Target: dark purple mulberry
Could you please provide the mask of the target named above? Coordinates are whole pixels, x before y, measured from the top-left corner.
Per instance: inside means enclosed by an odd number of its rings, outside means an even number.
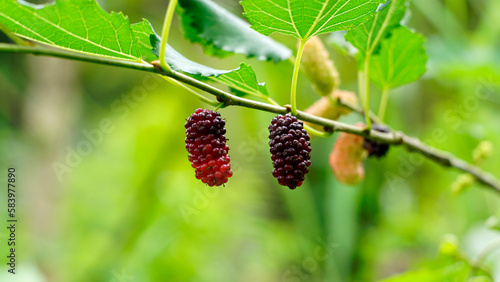
[[[273,176],[277,178],[280,185],[287,186],[291,189],[301,186],[305,176],[309,171],[311,153],[310,138],[303,126],[302,121],[298,121],[296,117],[287,114],[286,116],[280,115],[274,118],[269,127],[270,137],[269,145],[274,168],[273,172]]]
[[[385,156],[390,148],[388,144],[384,144],[370,139],[365,139],[364,144],[363,146],[365,150],[367,150],[369,157],[374,156],[379,158]],[[387,128],[383,126],[374,124],[372,128],[377,131],[387,133],[389,132],[388,128]]]
[[[186,132],[186,137],[185,141],[187,150],[190,154],[188,158],[195,170],[195,177],[210,186],[220,186],[227,182],[229,177],[233,174],[230,168],[230,159],[228,153],[229,148],[226,144],[226,139],[224,135],[226,131],[224,127],[225,121],[221,118],[220,113],[204,109],[197,109],[187,120],[185,124]]]

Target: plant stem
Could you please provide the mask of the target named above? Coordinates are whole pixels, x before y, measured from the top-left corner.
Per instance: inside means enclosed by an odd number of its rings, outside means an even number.
[[[19,53],[24,53],[62,58],[66,59],[114,66],[157,73],[157,71],[153,65],[143,62],[139,62],[112,58],[96,55],[92,55],[79,52],[72,52],[55,48],[42,47],[38,46],[23,46],[5,43],[0,43],[0,52]]]
[[[368,130],[372,130],[371,129],[370,108],[369,86],[370,82],[369,75],[369,69],[370,55],[367,53],[365,58],[364,69],[362,72],[362,79],[363,79],[361,83],[362,90],[361,91],[363,94],[364,102],[365,122]]]
[[[301,39],[299,45],[299,49],[298,47],[297,55],[295,60],[293,74],[292,78],[291,93],[290,97],[291,107],[291,113],[294,115],[298,114],[297,113],[296,96],[296,90],[297,86],[300,67],[300,63],[305,44],[306,44],[307,40],[303,39]]]
[[[383,121],[384,119],[385,114],[389,96],[389,87],[385,86],[383,89],[382,94],[382,96],[379,109],[378,117],[380,121]]]
[[[89,55],[75,52],[70,52],[58,49],[52,49],[35,46],[22,46],[11,44],[0,43],[0,53],[27,53],[57,57],[74,60],[115,66],[125,68],[133,69],[155,73],[167,76],[211,94],[224,101],[226,106],[240,106],[278,114],[284,114],[288,113],[288,108],[255,101],[236,96],[176,71],[166,72],[158,69],[150,64]],[[386,144],[399,145],[406,147],[409,151],[417,153],[445,167],[453,167],[459,170],[473,175],[479,183],[489,187],[500,193],[500,181],[492,175],[478,167],[458,158],[447,152],[442,151],[422,143],[419,139],[411,137],[399,131],[393,131],[385,133],[374,130],[368,131],[352,125],[311,115],[298,110],[296,115],[298,119],[330,128],[334,131],[340,131],[358,135]]]
[[[396,2],[392,2],[390,5],[389,10],[386,17],[383,22],[373,41],[371,41],[375,24],[373,25],[369,34],[364,61],[363,70],[359,76],[358,76],[361,81],[359,83],[360,87],[360,93],[362,93],[364,98],[364,104],[365,120],[368,129],[371,129],[370,108],[369,86],[370,82],[370,64],[371,56],[373,52],[382,38],[385,31],[391,21],[392,15],[396,8]],[[375,21],[378,19],[379,13],[377,13]]]
[[[317,130],[310,126],[306,124],[304,124],[304,128],[309,134],[320,137],[329,137],[333,135],[334,131],[323,131]]]
[[[164,20],[163,25],[161,40],[160,51],[159,55],[160,65],[165,72],[170,72],[171,70],[170,66],[167,64],[166,59],[166,53],[165,55],[170,28],[175,10],[177,2],[177,0],[170,0],[165,16]]]
[[[216,107],[214,110],[214,111],[218,111],[223,105],[224,107],[225,102],[220,102]]]
[[[204,96],[190,88],[184,84],[176,80],[166,76],[160,75],[163,78],[169,82],[175,85],[184,89],[190,93],[196,96],[203,102],[210,105],[214,106],[218,106],[220,103],[216,101],[213,101]]]
[[[355,112],[359,114],[364,117],[365,116],[365,112],[361,107],[346,103],[339,98],[334,99],[330,97],[329,96],[329,101],[334,105],[338,105],[346,108],[353,112]],[[372,123],[381,124],[383,123],[376,115],[371,112],[369,113]]]

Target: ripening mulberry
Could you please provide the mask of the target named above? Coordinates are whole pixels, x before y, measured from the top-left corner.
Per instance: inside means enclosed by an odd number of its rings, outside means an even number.
[[[362,181],[365,177],[365,173],[363,161],[367,156],[367,154],[363,147],[365,141],[363,137],[353,134],[342,132],[338,137],[329,156],[329,164],[337,180],[341,183],[348,185],[355,185]],[[363,128],[364,124],[358,123],[356,126]]]
[[[287,114],[286,116],[280,115],[274,118],[269,127],[270,137],[269,145],[274,168],[273,172],[273,176],[277,178],[280,185],[287,186],[291,189],[301,186],[305,176],[308,172],[311,164],[310,157],[311,148],[310,143],[310,138],[303,126],[302,121],[298,121],[296,117]]]
[[[230,168],[230,159],[228,153],[229,148],[226,144],[226,139],[224,135],[226,131],[224,127],[225,121],[221,118],[220,113],[204,109],[197,109],[187,120],[185,124],[186,132],[186,137],[185,141],[187,150],[190,154],[188,158],[195,170],[196,178],[211,186],[220,186],[227,182],[229,177],[233,174]]]
[[[389,149],[389,145],[388,144],[384,144],[370,139],[366,139],[364,140],[364,144],[363,146],[365,150],[367,150],[369,157],[374,156],[379,158],[385,156],[387,153]],[[381,132],[388,133],[389,131],[386,127],[379,125],[374,124],[372,127],[375,130]]]

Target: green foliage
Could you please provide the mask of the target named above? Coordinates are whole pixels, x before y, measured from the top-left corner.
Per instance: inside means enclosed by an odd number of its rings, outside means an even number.
[[[40,238],[28,228],[20,230],[27,243],[23,256],[36,262],[28,266],[66,281],[114,281],[121,267],[140,281],[160,281],[167,276],[176,281],[257,281],[298,280],[295,270],[304,268],[299,280],[322,281],[373,281],[404,269],[414,270],[382,281],[466,281],[471,272],[470,262],[463,257],[458,241],[473,226],[490,216],[492,207],[498,207],[498,199],[470,188],[462,197],[443,197],[443,190],[455,176],[429,166],[403,154],[391,154],[384,161],[367,161],[367,178],[360,189],[339,186],[326,165],[332,139],[314,140],[314,165],[303,190],[285,194],[274,187],[266,142],[268,113],[222,109],[227,118],[232,160],[239,173],[227,189],[207,190],[194,178],[183,148],[183,117],[187,117],[198,101],[186,95],[163,95],[178,92],[169,85],[155,85],[155,75],[146,76],[143,82],[126,80],[120,70],[108,72],[104,81],[99,69],[88,64],[81,67],[87,74],[85,88],[94,89],[92,99],[82,99],[74,112],[86,112],[79,127],[61,133],[70,136],[92,132],[99,119],[111,120],[114,131],[106,134],[67,176],[69,181],[59,184],[64,190],[53,203],[58,213],[51,218],[42,210],[26,206],[22,213],[39,214],[42,219],[61,223],[63,231],[53,238]],[[0,0],[0,21],[22,37],[51,46],[114,59],[150,62],[158,58],[160,39],[147,19],[131,26],[121,13],[105,13],[94,0],[61,1],[49,6],[21,5],[12,0]],[[496,145],[499,140],[495,125],[497,113],[485,96],[474,96],[481,109],[454,113],[478,87],[476,74],[486,77],[495,70],[496,77],[481,84],[482,89],[498,83],[499,74],[493,60],[480,67],[463,59],[470,57],[468,46],[462,43],[463,55],[447,45],[444,52],[435,51],[434,61],[444,54],[452,59],[440,78],[431,77],[432,83],[421,85],[422,101],[433,101],[421,106],[402,96],[390,119],[396,128],[418,128],[419,134],[432,138],[436,127],[444,133],[436,144],[463,155],[487,137]],[[371,20],[350,31],[346,37],[359,51],[357,59],[363,61],[368,52],[370,58],[370,77],[378,86],[392,88],[416,80],[425,70],[424,38],[400,24],[406,13],[406,0],[391,1]],[[284,1],[244,0],[243,5],[254,28],[264,34],[280,31],[305,40],[316,34],[349,28],[368,19],[380,1]],[[179,14],[188,40],[202,44],[208,54],[225,55],[247,48],[243,54],[277,61],[287,57],[279,44],[248,29],[241,20],[210,1],[180,0]],[[30,147],[33,153],[26,155],[27,147],[40,141],[32,133],[52,141],[50,130],[34,132],[19,124],[18,109],[25,109],[30,99],[16,83],[34,87],[26,78],[26,69],[17,56],[11,56],[12,66],[2,57],[0,68],[0,96],[7,94],[0,106],[0,154],[8,156],[15,150],[29,166],[26,171],[39,171],[44,183],[55,183],[47,169],[47,160],[64,162],[66,144]],[[167,45],[167,61],[174,69],[197,79],[228,85],[236,95],[251,94],[265,99],[269,92],[249,65],[242,63],[236,70],[218,70],[193,61]],[[482,146],[474,152],[474,160],[492,171],[498,171],[498,154],[488,146]],[[110,80],[136,86],[123,97],[103,90]],[[438,262],[420,265],[436,254],[428,251],[437,245],[437,234],[458,232],[441,243]],[[279,96],[284,84],[281,70],[264,73]],[[482,42],[478,50],[498,55],[494,46],[477,34],[474,39]],[[467,281],[491,281],[487,273],[477,268],[477,275]],[[499,215],[489,218],[488,227],[500,231]],[[494,27],[495,12],[482,20],[483,27]],[[355,73],[355,69],[340,60],[341,71]],[[24,193],[20,197],[32,197],[30,202],[37,203],[37,193]],[[117,95],[107,106],[104,95]],[[68,146],[77,149],[81,145],[84,138]],[[420,118],[423,111],[438,119]],[[346,85],[355,85],[356,81],[346,76]],[[312,102],[310,95],[303,95],[304,102]],[[31,123],[39,114],[25,117]],[[288,18],[282,9],[290,5]],[[5,134],[5,128],[13,128],[13,134]],[[129,46],[129,52],[121,51],[120,46]],[[446,5],[457,5],[458,1],[447,1]],[[303,93],[311,89],[303,87],[297,91]],[[29,248],[42,242],[45,247]],[[387,176],[397,173],[394,181]],[[61,99],[61,106],[71,108]],[[324,4],[323,12],[316,8]]]
[[[417,80],[426,72],[426,65],[427,58],[424,46],[425,39],[422,35],[413,32],[404,27],[398,27],[391,31],[390,36],[382,40],[379,52],[378,54],[373,55],[370,67],[370,78],[378,85],[382,88],[394,88]]]
[[[254,71],[248,64],[241,63],[239,68],[232,70],[219,70],[191,61],[178,52],[169,45],[167,45],[166,60],[172,69],[190,74],[199,79],[208,78],[216,82],[219,82],[228,86],[233,89],[237,90],[240,96],[244,93],[260,96],[268,94],[264,84],[259,84]],[[145,20],[141,23],[141,30],[147,34],[149,34],[151,41],[150,46],[154,55],[159,56],[159,52],[161,39],[154,31],[150,23]]]
[[[407,0],[395,0],[390,2],[386,6],[376,13],[374,17],[363,24],[358,26],[347,33],[345,37],[347,41],[357,48],[359,52],[357,55],[358,62],[362,62],[367,52],[373,52],[373,49],[378,46],[380,38],[385,38],[390,30],[399,26],[406,12],[407,7],[406,4]]]
[[[245,0],[240,3],[244,7],[245,15],[249,20],[253,29],[265,35],[269,35],[275,32],[291,35],[297,38],[306,40],[312,37],[320,34],[342,30],[348,30],[368,20],[373,14],[379,4],[385,2],[381,0],[339,0],[335,1],[325,0],[314,1],[292,0],[278,0],[274,1],[260,0]]]
[[[246,94],[256,95],[260,94],[265,96],[269,96],[265,83],[258,83],[255,72],[253,70],[249,65],[242,63],[239,68],[229,73],[221,75],[221,76],[214,78],[217,82],[221,82],[229,86],[234,93],[239,96],[243,96]]]
[[[68,49],[75,52],[80,52],[121,59],[125,60],[140,61],[141,55],[136,39],[130,28],[128,19],[121,13],[114,13],[109,14],[100,8],[96,1],[74,0],[58,0],[55,4],[47,5],[33,5],[26,2],[19,3],[15,0],[0,0],[0,21],[13,32],[22,37],[38,42],[61,48]]]
[[[245,54],[248,57],[255,57],[259,60],[272,60],[276,62],[288,59],[291,55],[291,50],[270,38],[263,35],[251,29],[249,24],[231,13],[211,0],[180,0],[177,11],[182,25],[184,37],[193,42],[200,43],[204,49],[206,53],[219,56],[226,56],[233,53]]]
[[[138,40],[138,45],[142,54],[144,60],[150,62],[158,59],[158,55],[153,53],[152,40],[153,40],[152,36],[156,36],[153,31],[152,26],[147,19],[143,19],[141,23],[133,24],[132,23],[131,28],[134,34]]]
[[[366,58],[369,58],[370,68],[370,79],[382,88],[391,89],[415,81],[425,73],[426,69],[427,56],[425,51],[424,44],[425,40],[423,36],[409,30],[401,24],[407,11],[407,0],[393,0],[376,14],[372,19],[350,31],[346,34],[345,39],[358,49],[356,56],[358,63],[358,68],[363,71]]]
[[[158,58],[161,38],[155,33],[150,23],[145,18],[142,22],[130,26],[128,21],[124,15],[120,13],[107,14],[95,1],[69,1],[61,0],[53,5],[42,6],[36,5],[26,6],[10,0],[1,0],[2,7],[6,7],[0,13],[0,21],[17,34],[25,38],[53,46],[91,54],[128,60],[141,60],[152,61]],[[236,70],[218,70],[189,60],[170,46],[167,46],[167,61],[173,69],[200,77],[211,77],[212,80],[225,84],[238,91],[239,95],[252,94],[259,96],[268,95],[265,86],[257,82],[255,73],[249,65],[242,64]],[[68,17],[60,17],[64,14],[69,15]]]

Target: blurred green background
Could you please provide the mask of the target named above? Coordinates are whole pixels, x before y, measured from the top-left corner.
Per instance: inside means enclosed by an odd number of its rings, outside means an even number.
[[[0,163],[2,179],[6,179],[8,166],[17,169],[18,241],[18,274],[11,276],[3,262],[0,267],[0,281],[375,281],[401,272],[447,266],[441,246],[443,238],[458,238],[461,256],[473,261],[489,241],[499,237],[500,232],[487,229],[485,222],[500,211],[500,195],[476,184],[457,196],[449,188],[459,174],[394,146],[383,160],[371,159],[366,162],[366,179],[354,188],[336,182],[328,164],[328,156],[336,137],[324,139],[314,138],[311,170],[303,186],[294,191],[279,186],[271,174],[272,167],[267,144],[267,128],[273,114],[233,106],[219,111],[226,120],[233,174],[226,187],[209,188],[195,178],[184,147],[184,121],[197,108],[206,106],[189,93],[151,74],[83,63],[28,55],[0,54]],[[420,81],[393,91],[386,119],[389,125],[472,162],[472,152],[479,142],[489,139],[495,148],[493,155],[480,165],[500,178],[500,2],[496,0],[420,0],[412,2],[409,25],[427,37],[428,72]],[[256,71],[259,81],[265,81],[273,98],[283,104],[287,103],[293,65],[288,62],[267,63],[237,55],[224,59],[207,57],[199,46],[185,42],[175,21],[171,38],[173,46],[191,59],[218,68],[233,68],[243,61],[250,63]],[[133,23],[147,17],[159,31],[167,1],[98,0],[107,11],[123,11]],[[353,58],[335,46],[335,36],[324,36],[324,40],[341,74],[343,89],[356,91],[356,64]],[[303,110],[318,99],[306,78],[300,76],[298,106]],[[483,265],[500,281],[500,256],[495,252]],[[238,15],[243,11],[236,0],[217,1]],[[0,228],[1,257],[6,258],[7,229]],[[295,50],[294,39],[277,35],[275,39]],[[378,108],[379,90],[373,85],[373,110]],[[406,281],[461,281],[428,276],[432,278]],[[353,114],[341,119],[352,124],[361,118]],[[2,207],[0,222],[5,222],[7,214]],[[6,202],[6,191],[0,197],[3,207]]]

